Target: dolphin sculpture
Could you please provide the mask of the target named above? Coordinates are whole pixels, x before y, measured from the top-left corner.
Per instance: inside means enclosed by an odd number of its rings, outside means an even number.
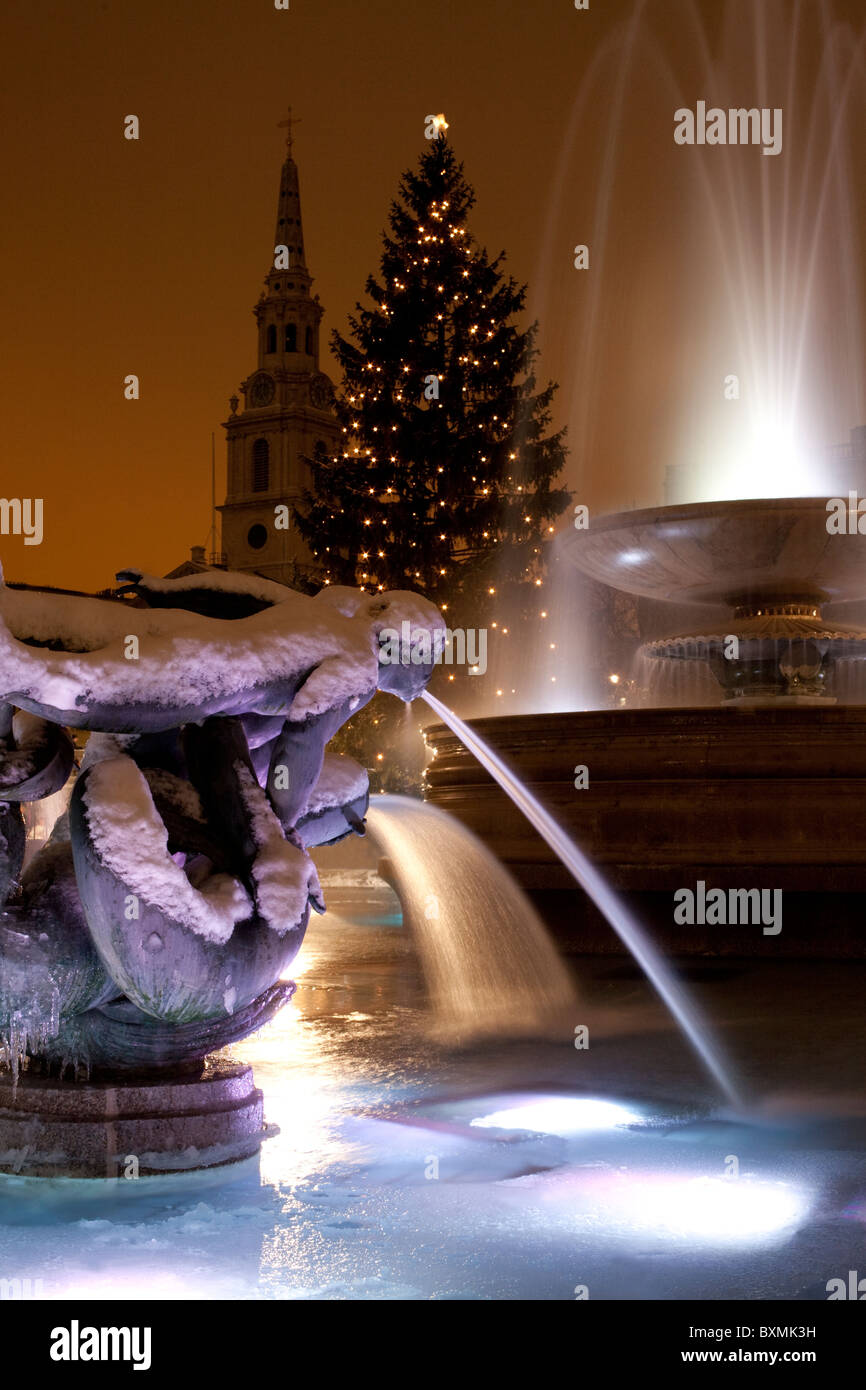
[[[256,577],[215,572],[167,581],[127,568],[119,601],[0,586],[0,902],[0,1046],[14,1066],[22,1054],[46,1069],[84,1066],[124,1072],[181,1065],[254,1031],[283,1005],[293,986],[282,978],[301,946],[310,911],[325,908],[309,849],[363,831],[369,793],[366,773],[353,760],[325,752],[329,739],[379,688],[409,701],[424,689],[433,668],[430,639],[445,633],[437,608],[416,594],[327,587],[313,598]],[[91,734],[66,815],[22,874],[23,831],[19,806],[55,793],[75,774],[70,728]],[[393,632],[406,638],[398,662],[393,659]]]

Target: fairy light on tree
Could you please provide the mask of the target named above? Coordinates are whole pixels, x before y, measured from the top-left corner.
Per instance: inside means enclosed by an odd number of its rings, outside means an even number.
[[[499,627],[491,636],[501,642],[503,618],[515,632],[522,621],[537,621],[535,590],[544,574],[544,550],[569,494],[556,483],[565,459],[564,432],[552,429],[553,382],[539,389],[535,374],[537,325],[519,326],[527,291],[504,271],[504,252],[494,259],[474,239],[466,222],[476,199],[447,137],[444,115],[414,168],[403,175],[384,230],[378,271],[366,280],[366,303],[356,305],[348,336],[332,334],[332,348],[343,372],[336,407],[346,445],[333,455],[320,446],[310,463],[311,485],[298,508],[297,523],[329,582],[379,589],[416,589],[448,611],[449,626],[473,629]],[[451,701],[457,698],[468,671],[455,668],[437,674]]]

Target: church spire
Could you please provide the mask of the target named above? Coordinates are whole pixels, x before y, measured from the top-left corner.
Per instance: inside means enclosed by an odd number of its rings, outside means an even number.
[[[313,280],[307,269],[301,211],[298,169],[293,156],[293,129],[299,122],[289,107],[288,119],[278,124],[287,131],[285,156],[281,171],[274,237],[269,266],[259,300],[254,309],[258,326],[259,348],[259,368],[284,367],[293,371],[318,371],[319,346],[318,339],[322,310],[317,297],[310,294]]]
[[[332,409],[333,386],[319,367],[319,338],[323,309],[307,268],[300,205],[298,172],[293,153],[294,129],[298,123],[289,108],[288,119],[279,124],[288,132],[280,179],[276,221],[264,286],[254,310],[257,341],[256,365],[241,385],[244,407],[238,412],[239,397],[231,397],[231,416],[225,423],[228,450],[227,495],[221,510],[223,546],[230,568],[251,571],[289,584],[301,574],[319,574],[308,549],[294,526],[284,530],[275,518],[286,507],[296,507],[312,482],[308,462],[321,446],[336,453],[343,436]]]
[[[295,275],[309,278],[306,265],[301,211],[298,169],[293,156],[293,129],[300,121],[292,116],[292,109],[289,105],[287,119],[278,123],[280,128],[286,128],[286,153],[281,173],[274,241],[274,260],[278,257],[278,247],[288,247],[288,269]],[[272,260],[272,266],[268,276],[269,283],[276,272]],[[285,260],[281,267],[285,270]]]

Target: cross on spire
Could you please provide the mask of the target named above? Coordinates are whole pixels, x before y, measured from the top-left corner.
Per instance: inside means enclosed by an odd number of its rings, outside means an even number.
[[[300,118],[293,118],[291,104],[288,108],[288,114],[287,119],[278,123],[278,128],[284,128],[287,130],[286,141],[286,150],[291,155],[293,143],[293,126],[300,124]]]

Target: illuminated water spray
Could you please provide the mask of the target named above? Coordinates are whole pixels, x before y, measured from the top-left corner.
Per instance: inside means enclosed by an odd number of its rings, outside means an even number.
[[[368,835],[387,858],[387,875],[394,880],[418,950],[437,1026],[444,1034],[464,1040],[487,1035],[568,1037],[574,1026],[576,1000],[570,977],[544,925],[529,900],[487,848],[452,817],[428,803],[406,796],[383,795],[372,798],[367,817]]]
[[[636,921],[596,868],[506,765],[473,730],[439,700],[425,691],[422,697],[472,753],[508,795],[559,858],[606,919],[640,965],[697,1053],[729,1101],[737,1107],[742,1103],[728,1066],[709,1027]]]

